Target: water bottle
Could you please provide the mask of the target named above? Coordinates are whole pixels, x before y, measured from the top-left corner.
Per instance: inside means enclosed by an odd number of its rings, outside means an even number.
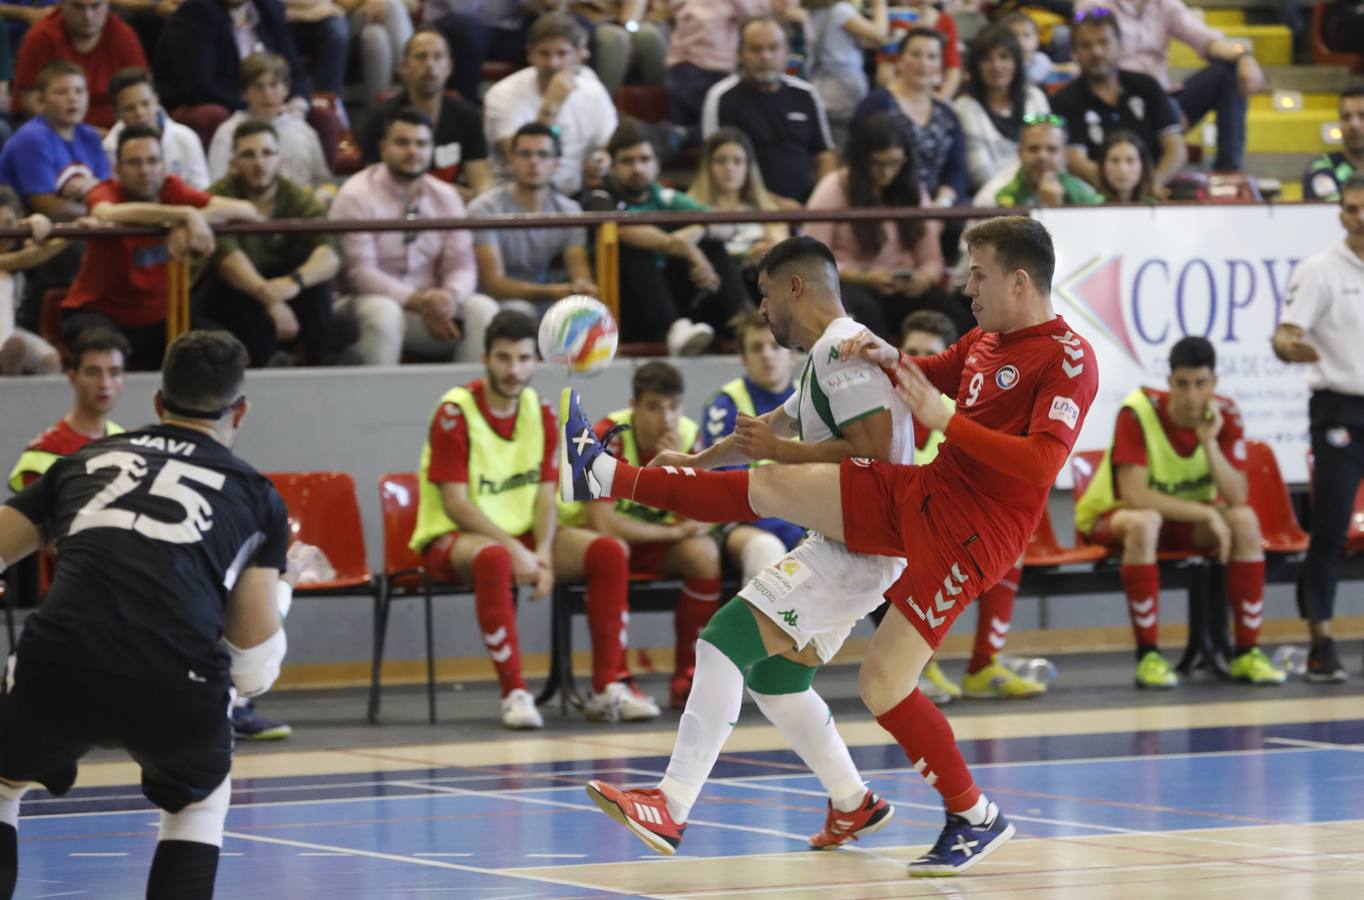
[[[1016,657],[1007,655],[998,655],[997,661],[1020,677],[1047,684],[1056,679],[1058,672],[1056,666],[1048,659],[1039,657],[1033,658]]]
[[[1294,646],[1285,645],[1278,647],[1273,656],[1273,663],[1289,675],[1300,676],[1305,674],[1308,654],[1305,648]]]

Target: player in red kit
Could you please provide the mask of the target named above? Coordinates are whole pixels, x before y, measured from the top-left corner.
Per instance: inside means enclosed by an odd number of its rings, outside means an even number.
[[[778,516],[843,542],[851,552],[905,557],[910,565],[885,594],[894,607],[877,629],[858,677],[864,703],[904,749],[912,765],[943,798],[948,820],[933,848],[908,865],[911,876],[953,875],[970,869],[1012,837],[1014,827],[975,785],[942,712],[916,688],[919,675],[962,608],[1012,568],[1041,517],[1050,487],[1067,458],[1098,388],[1095,352],[1053,310],[1049,294],[1055,259],[1050,236],[1041,224],[1025,217],[1006,217],[976,225],[966,233],[971,275],[965,289],[980,326],[940,355],[917,361],[900,358],[893,368],[899,394],[922,425],[946,434],[937,459],[914,467],[851,458],[839,464],[769,465],[750,470],[707,472],[665,466],[642,469],[622,464],[604,452],[571,389],[562,400],[561,490],[567,499],[623,497],[703,521],[741,521]],[[701,636],[725,651],[740,669],[796,646],[794,639],[759,605],[737,600],[719,612]],[[642,792],[625,791],[619,814],[667,826],[667,813]],[[866,332],[845,341],[841,353],[892,362],[899,352]],[[764,295],[800,289],[794,276],[768,280]],[[940,393],[955,397],[956,411],[945,408]]]

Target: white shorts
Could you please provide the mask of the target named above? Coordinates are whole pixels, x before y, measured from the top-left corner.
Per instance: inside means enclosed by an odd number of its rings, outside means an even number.
[[[901,558],[851,553],[843,543],[813,532],[807,540],[772,565],[764,569],[738,592],[752,607],[766,615],[794,640],[798,651],[812,642],[821,661],[828,662],[840,648],[857,622],[877,608],[884,600],[884,592],[899,578],[907,563]]]

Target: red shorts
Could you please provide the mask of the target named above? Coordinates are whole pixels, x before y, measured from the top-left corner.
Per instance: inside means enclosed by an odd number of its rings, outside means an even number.
[[[429,575],[436,580],[455,583],[463,583],[463,578],[453,567],[450,557],[451,548],[460,536],[459,532],[455,531],[444,534],[429,543],[422,554],[423,564]],[[529,531],[517,537],[521,544],[531,551],[535,550],[534,534]]]
[[[1162,524],[1159,534],[1157,551],[1169,552],[1197,552],[1199,549],[1194,541],[1195,523],[1165,520]],[[1097,517],[1087,539],[1090,543],[1106,546],[1116,551],[1121,551],[1124,541],[1113,533],[1111,522],[1112,515],[1119,510],[1111,510]]]
[[[852,458],[842,461],[840,475],[845,544],[855,553],[906,557],[909,566],[885,594],[935,650],[965,607],[1013,566],[1026,542],[1026,536],[1013,548],[996,539],[986,539],[967,523],[969,516],[945,514],[952,509],[951,499],[928,492],[925,468]]]
[[[663,578],[662,570],[663,560],[668,551],[676,545],[677,541],[653,541],[653,542],[628,543],[629,560],[628,565],[630,577],[637,580],[658,580]]]

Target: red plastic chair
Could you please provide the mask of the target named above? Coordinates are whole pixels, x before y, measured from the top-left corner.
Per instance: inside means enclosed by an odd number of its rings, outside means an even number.
[[[1106,548],[1098,545],[1080,545],[1068,548],[1061,545],[1055,533],[1049,510],[1045,506],[1042,517],[1025,550],[1023,561],[1024,567],[1050,567],[1095,562],[1104,558],[1107,554]]]
[[[431,725],[437,722],[435,676],[433,598],[436,594],[463,593],[468,589],[430,578],[419,555],[407,545],[416,526],[419,489],[418,476],[414,473],[391,473],[380,476],[378,483],[382,515],[384,550],[384,567],[379,579],[376,608],[375,637],[368,719],[371,724],[377,724],[380,703],[381,669],[390,607],[395,596],[419,596],[424,599],[428,705],[428,715]]]
[[[336,572],[336,577],[330,581],[301,584],[295,589],[297,594],[374,593],[374,581],[367,563],[362,521],[354,481],[350,475],[342,472],[290,472],[267,474],[284,500],[289,516],[292,537],[320,548]]]
[[[1325,42],[1325,15],[1330,0],[1316,0],[1313,10],[1309,30],[1309,42],[1311,55],[1314,63],[1318,65],[1336,65],[1347,66],[1355,73],[1364,72],[1364,54],[1349,53],[1332,50]]]
[[[1246,441],[1247,458],[1248,504],[1255,510],[1261,528],[1263,545],[1266,552],[1287,554],[1305,552],[1309,543],[1309,535],[1300,527],[1293,509],[1287,488],[1271,446],[1259,441]]]
[[[669,120],[670,114],[670,104],[666,88],[662,86],[650,85],[626,85],[617,89],[613,98],[619,112],[623,116],[627,115],[647,123],[655,123]]]
[[[1102,462],[1105,450],[1087,450],[1078,452],[1073,456],[1070,463],[1073,483],[1073,497],[1077,503],[1092,480]],[[1207,554],[1197,551],[1181,551],[1159,550],[1157,554],[1157,562],[1178,561],[1202,558]],[[1077,547],[1097,546],[1103,548],[1106,556],[1120,554],[1120,548],[1093,543],[1077,530],[1076,535]]]
[[[1346,535],[1345,553],[1350,556],[1364,552],[1364,482],[1356,491],[1355,500]],[[1314,469],[1314,457],[1310,449],[1306,455],[1309,477]]]

